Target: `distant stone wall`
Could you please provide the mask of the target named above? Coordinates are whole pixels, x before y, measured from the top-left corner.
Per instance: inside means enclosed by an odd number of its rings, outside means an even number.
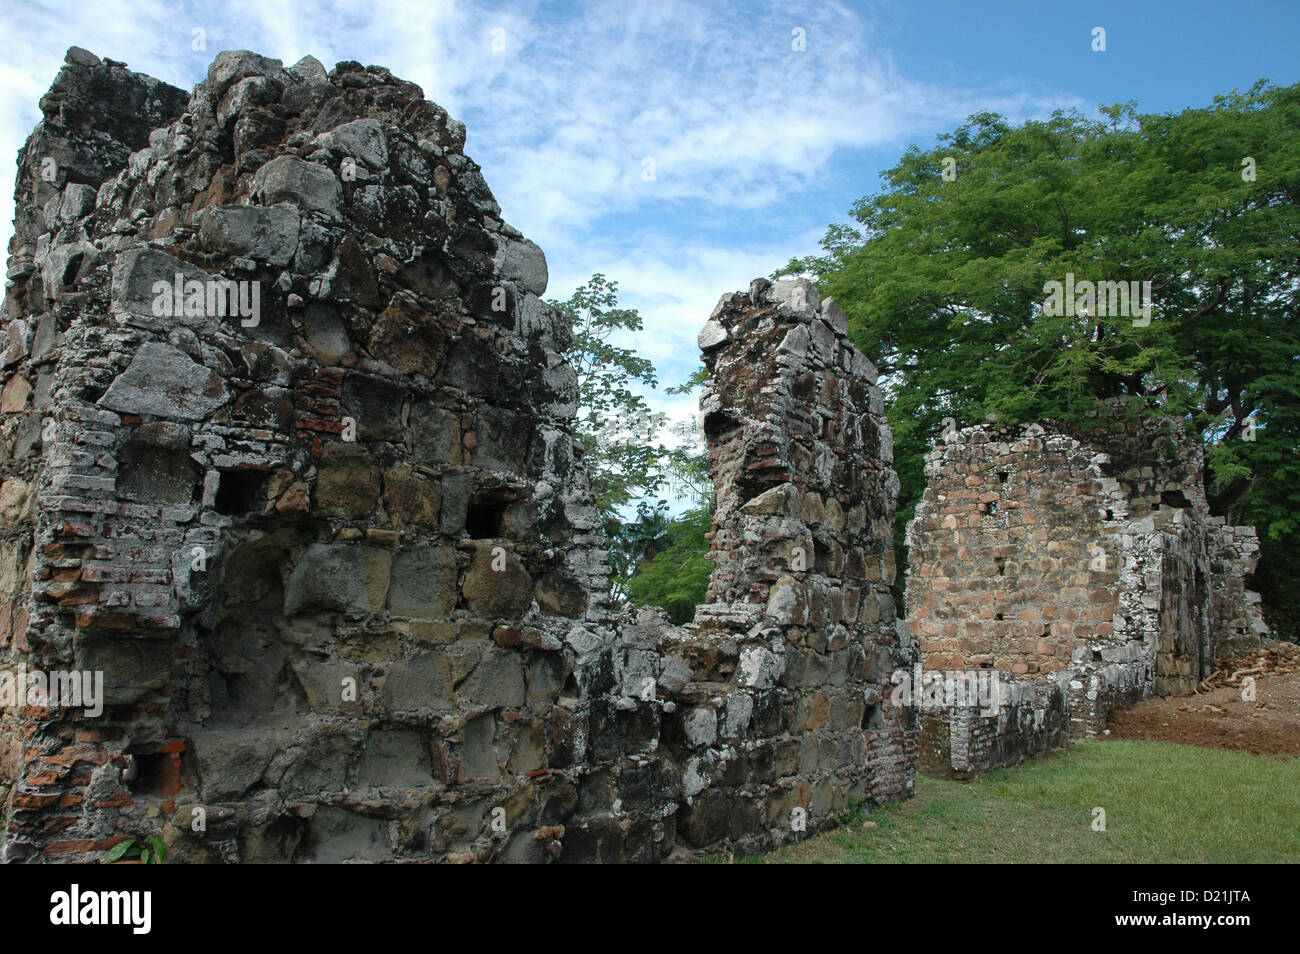
[[[1081,440],[1034,425],[1024,428],[973,427],[953,433],[926,458],[927,489],[909,528],[908,625],[920,642],[923,668],[942,673],[985,671],[1000,687],[1000,698],[975,710],[936,699],[923,707],[922,764],[931,771],[965,777],[1104,731],[1110,712],[1152,694],[1188,693],[1210,670],[1217,655],[1255,642],[1267,631],[1242,582],[1253,566],[1254,531],[1210,518],[1201,481],[1201,450],[1169,425],[1116,418],[1114,426]]]
[[[0,438],[0,671],[99,674],[102,712],[59,698],[3,708],[4,859],[93,862],[126,837],[163,836],[173,861],[658,861],[680,850],[758,850],[832,823],[857,803],[902,797],[911,790],[917,736],[904,715],[881,706],[889,671],[908,657],[888,595],[896,480],[873,368],[846,340],[844,315],[802,283],[761,284],[722,301],[700,342],[716,377],[704,399],[719,499],[712,601],[686,629],[651,611],[612,616],[604,542],[574,426],[577,376],[564,357],[572,329],[543,301],[548,272],[542,252],[508,225],[464,146],[464,126],[384,69],[221,53],[191,96],[74,48],[21,159],[16,237],[11,245]]]

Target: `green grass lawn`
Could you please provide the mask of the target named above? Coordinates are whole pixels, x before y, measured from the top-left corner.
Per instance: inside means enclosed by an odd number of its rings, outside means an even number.
[[[1179,863],[1300,862],[1300,760],[1150,741],[1122,740],[1081,743],[1048,758],[1035,759],[1011,770],[997,770],[970,784],[919,776],[915,798],[860,815],[844,827],[767,855],[743,859],[758,863],[1003,862]],[[1105,808],[1106,831],[1092,831],[1093,807]]]

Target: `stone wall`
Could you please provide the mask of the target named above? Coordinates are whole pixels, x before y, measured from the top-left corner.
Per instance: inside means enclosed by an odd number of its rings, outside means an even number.
[[[892,531],[898,484],[892,468],[892,442],[873,365],[847,340],[847,317],[831,298],[822,302],[808,281],[757,282],[748,291],[723,297],[699,337],[710,379],[700,403],[716,490],[709,603],[698,607],[686,649],[702,691],[726,702],[719,714],[724,736],[745,740],[731,752],[707,753],[701,761],[721,783],[695,798],[687,818],[709,812],[716,825],[725,812],[764,815],[773,841],[790,838],[789,813],[802,808],[811,831],[839,819],[851,805],[907,797],[914,785],[917,736],[910,714],[886,706],[890,672],[912,659],[894,624]],[[750,778],[739,784],[725,780],[735,759],[750,767]],[[751,805],[769,780],[766,806]]]
[[[1201,449],[1170,424],[1126,420],[1117,409],[1114,424],[1080,439],[1034,425],[1021,429],[975,427],[952,433],[926,458],[927,489],[909,529],[908,624],[920,641],[923,668],[941,672],[987,670],[1001,688],[1001,698],[975,711],[938,698],[924,705],[922,762],[931,771],[963,777],[1104,731],[1110,711],[1154,694],[1188,693],[1210,670],[1218,655],[1250,644],[1266,632],[1255,601],[1249,601],[1242,579],[1253,569],[1254,531],[1210,517],[1201,480]]]
[[[571,329],[541,298],[548,278],[543,253],[508,225],[464,146],[465,128],[385,69],[344,62],[329,73],[310,57],[291,67],[247,52],[222,52],[191,96],[73,49],[21,159],[7,296],[1,451],[0,669],[102,673],[104,711],[51,703],[3,709],[6,860],[94,860],[125,837],[163,836],[175,861],[656,861],[682,850],[760,849],[834,822],[855,804],[905,796],[912,786],[917,736],[904,715],[881,705],[889,670],[908,659],[888,595],[895,482],[874,370],[847,342],[843,314],[797,282],[725,297],[700,340],[715,376],[704,401],[719,498],[711,603],[684,629],[651,612],[612,617],[604,544],[573,424],[577,377],[563,357]]]
[[[33,713],[10,736],[15,785],[7,824],[6,857],[91,858],[125,833],[166,832],[178,860],[379,860],[487,849],[495,857],[531,857],[552,847],[544,829],[575,794],[585,743],[582,702],[564,646],[608,625],[604,558],[589,490],[569,428],[577,378],[561,358],[568,327],[538,298],[547,284],[542,253],[507,226],[463,145],[465,128],[384,70],[343,63],[330,74],[310,58],[289,69],[252,54],[224,53],[189,99],[72,215],[69,184],[36,247],[35,266],[9,290],[10,340],[46,327],[44,342],[13,368],[14,381],[39,360],[48,383],[20,413],[49,419],[45,433],[10,452],[39,473],[29,621],[8,647],[30,668],[104,671],[107,709],[98,719],[70,710]],[[202,293],[220,276],[258,293],[257,315],[218,315],[202,295],[170,315],[158,298],[179,275]],[[56,90],[87,69],[112,87],[118,74],[75,53]],[[194,833],[195,806],[206,808],[207,831]],[[502,832],[485,825],[499,806]],[[476,850],[482,831],[498,837]]]

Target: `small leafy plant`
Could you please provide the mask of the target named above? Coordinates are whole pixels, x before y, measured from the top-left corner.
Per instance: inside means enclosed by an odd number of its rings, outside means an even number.
[[[144,864],[160,864],[164,862],[166,857],[166,848],[160,837],[152,836],[142,844],[137,844],[136,839],[128,839],[115,845],[102,859],[102,864],[110,864],[122,861],[137,860]]]

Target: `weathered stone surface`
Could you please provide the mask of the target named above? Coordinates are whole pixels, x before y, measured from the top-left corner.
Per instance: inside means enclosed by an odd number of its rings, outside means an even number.
[[[291,616],[298,613],[333,611],[360,615],[382,612],[387,594],[392,557],[388,552],[355,544],[312,544],[306,550],[290,576],[285,589],[285,614]]]
[[[383,695],[386,706],[393,711],[412,712],[426,709],[443,710],[451,708],[453,703],[452,674],[448,657],[443,652],[430,652],[394,663],[390,668],[384,683]]]
[[[848,319],[843,310],[833,298],[827,298],[821,304],[820,312],[823,318],[838,335],[848,336]]]
[[[328,167],[289,156],[279,156],[260,168],[252,180],[252,195],[267,207],[283,202],[292,203],[304,211],[318,214],[324,221],[337,221],[340,217],[339,207],[342,200],[342,188],[337,176]]]
[[[173,287],[178,274],[184,282],[196,281],[206,282],[212,277],[205,271],[168,253],[152,248],[133,248],[125,251],[113,262],[111,292],[114,312],[145,316],[155,315],[155,303],[159,295],[154,286],[160,282]],[[167,316],[178,323],[197,328],[212,328],[215,323],[206,315],[187,315],[182,313]]]
[[[313,146],[326,149],[363,164],[373,171],[380,171],[388,165],[388,150],[386,138],[380,124],[374,118],[366,118],[345,123],[316,137]]]
[[[265,207],[243,206],[211,206],[204,210],[198,220],[200,240],[206,250],[219,254],[250,258],[281,266],[290,264],[297,250],[300,216],[295,206],[286,203]]]
[[[473,614],[486,618],[498,618],[517,617],[526,612],[533,599],[532,578],[517,557],[503,548],[486,543],[479,543],[467,572],[462,590],[468,607]]]
[[[422,527],[431,529],[438,527],[441,507],[441,485],[417,473],[408,465],[396,465],[385,472],[383,479],[383,495],[384,505],[390,517],[399,529],[408,526]]]
[[[811,319],[816,315],[820,306],[820,297],[811,282],[806,279],[787,279],[772,284],[767,293],[768,300],[787,309],[793,314],[804,319]]]
[[[163,343],[149,342],[140,349],[127,368],[113,383],[98,403],[102,407],[116,411],[189,421],[202,419],[228,399],[227,389],[217,373],[198,364],[176,348]]]
[[[525,692],[524,673],[519,653],[513,650],[492,648],[485,652],[468,681],[466,693],[473,706],[515,708],[524,705]]]
[[[379,316],[370,332],[368,347],[371,354],[405,374],[433,375],[439,369],[447,349],[447,336],[435,315],[429,313],[414,296],[406,293],[399,293]]]
[[[363,786],[410,788],[431,784],[432,778],[428,742],[423,733],[407,729],[385,729],[369,733],[358,769],[358,783]]]
[[[371,455],[365,447],[353,444],[331,444],[325,448],[320,465],[315,494],[316,509],[325,515],[347,518],[364,518],[375,508],[381,489],[379,470]]]
[[[266,57],[244,50],[226,50],[218,53],[209,68],[205,83],[208,89],[216,93],[222,92],[238,80],[250,77],[273,77],[281,73],[283,69],[282,61]]]
[[[260,735],[238,730],[205,732],[193,738],[192,742],[200,775],[200,796],[207,801],[225,801],[239,798],[260,781],[282,741],[272,734]]]
[[[697,337],[698,346],[703,351],[709,351],[726,343],[728,339],[728,333],[724,326],[716,320],[710,319],[706,324]]]
[[[456,605],[458,596],[457,567],[454,552],[448,548],[425,547],[401,552],[394,556],[388,600],[388,608],[393,614],[430,619],[442,619],[450,616]]]
[[[549,278],[545,256],[537,245],[527,240],[503,237],[498,240],[498,246],[493,264],[495,272],[504,280],[517,283],[523,290],[539,297],[545,293]]]
[[[138,703],[166,685],[174,662],[168,651],[173,648],[166,641],[131,639],[83,641],[78,647],[76,661],[78,671],[86,672],[104,672],[102,705],[108,707]]]
[[[421,464],[429,465],[462,463],[460,418],[450,411],[424,402],[412,404],[411,415],[412,449],[414,460]]]

